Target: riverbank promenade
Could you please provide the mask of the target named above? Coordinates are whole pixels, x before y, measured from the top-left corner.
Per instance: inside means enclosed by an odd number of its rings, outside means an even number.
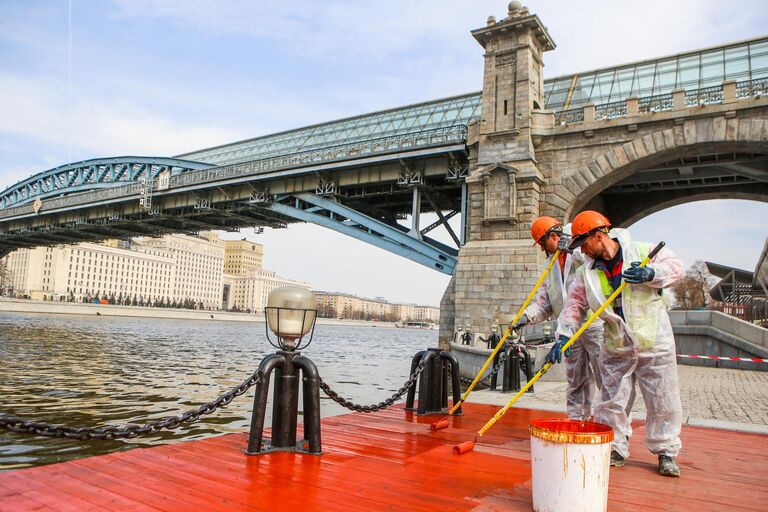
[[[696,366],[678,365],[678,371],[682,405],[685,425],[702,426],[768,434],[768,372],[753,371]],[[566,381],[545,382],[539,381],[534,384],[535,393],[525,394],[518,400],[516,407],[521,407],[566,413]],[[514,394],[483,389],[473,392],[469,399],[473,402],[503,406]],[[645,405],[638,387],[632,413],[634,419],[643,420],[645,416]]]
[[[530,511],[532,506],[529,424],[533,419],[564,416],[557,412],[512,408],[478,443],[475,449],[462,455],[453,454],[453,445],[470,439],[498,408],[491,405],[465,404],[465,415],[452,418],[450,427],[436,432],[428,428],[437,416],[418,417],[399,406],[376,414],[352,413],[322,420],[323,453],[320,457],[286,452],[246,457],[247,434],[231,434],[208,439],[126,451],[59,464],[0,473],[0,511],[51,510],[178,510],[427,511]],[[624,468],[611,468],[608,503],[610,511],[697,510],[763,511],[768,500],[768,435],[685,425],[682,434],[684,450],[678,459],[683,473],[682,478],[667,478],[657,475],[655,457],[638,445]],[[633,422],[636,440],[644,436],[643,422]]]

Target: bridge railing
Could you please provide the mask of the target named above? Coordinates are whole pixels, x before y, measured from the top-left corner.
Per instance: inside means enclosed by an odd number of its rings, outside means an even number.
[[[453,143],[461,143],[467,141],[467,125],[459,124],[422,131],[322,148],[267,158],[236,163],[200,171],[195,171],[172,177],[170,183],[171,187],[191,185],[245,175],[253,175],[323,163],[353,159],[419,148],[438,146]]]
[[[758,98],[768,96],[768,78],[750,80],[737,82],[731,81],[715,86],[696,89],[675,91],[671,93],[635,98],[598,105],[591,105],[555,112],[555,125],[559,126],[619,118],[633,115],[676,110],[675,109],[718,104],[728,101],[750,98]]]
[[[594,118],[595,120],[608,119],[612,119],[618,117],[624,117],[627,113],[627,101],[618,101],[616,102],[612,102],[595,106],[595,113]]]
[[[689,107],[705,105],[722,103],[724,99],[724,89],[722,85],[718,86],[707,87],[685,92],[686,106]]]
[[[736,97],[738,98],[755,97],[768,96],[768,78],[761,78],[763,79],[758,79],[739,82],[736,85]]]
[[[584,108],[576,108],[557,112],[555,114],[555,119],[556,125],[566,124],[579,123],[584,121]]]
[[[672,92],[667,94],[656,95],[640,98],[638,100],[638,111],[641,113],[648,113],[673,110],[673,96]]]

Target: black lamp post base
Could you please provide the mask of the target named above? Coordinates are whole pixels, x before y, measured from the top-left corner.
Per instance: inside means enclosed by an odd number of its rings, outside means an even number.
[[[313,362],[299,353],[281,350],[276,353],[266,356],[262,361],[259,368],[262,378],[256,386],[248,445],[246,453],[250,455],[257,455],[273,451],[291,451],[317,455],[321,454],[319,374]],[[274,372],[274,384],[271,440],[263,440],[263,431],[271,372]],[[302,381],[303,399],[304,439],[297,442],[297,429],[299,385]]]
[[[263,439],[261,445],[261,450],[254,452],[252,452],[247,449],[243,452],[248,455],[259,455],[276,452],[292,452],[313,455],[321,455],[323,452],[312,452],[309,448],[309,441],[305,439],[297,441],[294,447],[273,447],[270,439]]]

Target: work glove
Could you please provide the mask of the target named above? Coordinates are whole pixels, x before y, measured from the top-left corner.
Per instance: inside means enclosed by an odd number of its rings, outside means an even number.
[[[521,316],[521,317],[512,327],[513,331],[517,331],[525,326],[529,323],[529,319],[525,314]]]
[[[551,363],[553,364],[562,362],[562,349],[565,344],[569,341],[569,337],[564,335],[560,335],[557,342],[551,348],[545,359],[545,363]],[[565,357],[569,357],[571,352],[569,347],[565,352]]]
[[[572,239],[570,235],[564,233],[561,234],[556,248],[562,252],[572,253],[573,251],[569,247]]]
[[[630,267],[624,270],[622,277],[627,282],[633,284],[645,283],[654,279],[655,271],[648,266],[641,267],[639,261],[632,261]]]

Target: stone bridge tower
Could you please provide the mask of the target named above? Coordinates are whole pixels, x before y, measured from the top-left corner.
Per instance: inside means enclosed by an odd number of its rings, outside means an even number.
[[[482,96],[482,119],[470,126],[469,135],[468,220],[467,242],[460,251],[457,270],[442,301],[441,344],[450,341],[456,325],[471,325],[471,332],[487,335],[498,314],[515,313],[538,276],[538,265],[544,259],[539,249],[532,246],[529,231],[532,220],[539,215],[539,206],[544,178],[538,167],[532,130],[543,105],[543,53],[553,49],[555,45],[541,21],[518,2],[509,3],[508,17],[498,21],[490,15],[486,27],[471,32],[485,50],[484,78]]]

